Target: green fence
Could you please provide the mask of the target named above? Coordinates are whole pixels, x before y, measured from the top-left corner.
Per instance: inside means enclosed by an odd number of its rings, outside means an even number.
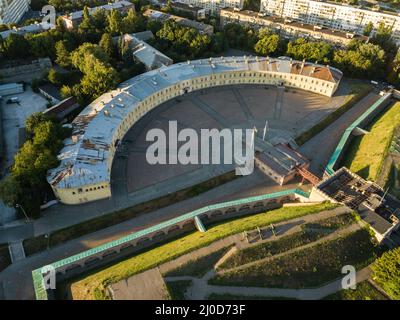
[[[350,125],[345,131],[340,140],[329,161],[325,169],[325,173],[330,176],[334,174],[336,165],[339,160],[342,153],[344,152],[350,137],[354,129],[359,126],[385,102],[391,97],[392,93],[387,93],[378,100],[365,112]]]
[[[303,196],[301,197],[309,198],[309,193],[299,189],[291,189],[269,194],[241,199],[217,204],[207,206],[153,226],[128,235],[72,256],[52,263],[49,266],[56,270],[64,266],[69,265],[97,254],[119,246],[155,232],[163,230],[166,228],[196,217],[202,214],[219,209],[227,208],[239,205],[243,205],[260,201],[292,195]],[[44,279],[41,271],[42,267],[32,271],[32,276],[35,293],[37,300],[47,300],[48,298],[47,292],[45,288]]]

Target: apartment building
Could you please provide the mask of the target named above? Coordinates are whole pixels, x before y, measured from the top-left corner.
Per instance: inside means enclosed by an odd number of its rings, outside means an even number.
[[[179,0],[179,2],[184,4],[193,6],[203,8],[206,10],[207,14],[218,14],[221,9],[224,8],[228,7],[241,9],[243,8],[244,0]]]
[[[275,16],[268,16],[264,14],[247,10],[238,11],[232,8],[228,8],[220,10],[220,19],[221,27],[229,23],[237,23],[251,27],[256,29],[266,27],[271,29],[282,36],[290,39],[293,38],[309,38],[313,40],[323,40],[338,46],[344,46],[354,39],[359,39],[363,41],[367,41],[368,37],[350,32],[336,30],[323,27],[317,25],[313,25],[300,22]]]
[[[129,1],[123,0],[122,1],[112,2],[108,4],[88,9],[91,16],[95,11],[100,10],[110,11],[115,10],[119,11],[121,13],[125,13],[132,9],[135,10],[134,4]],[[69,14],[61,17],[64,24],[67,29],[73,29],[79,26],[83,19],[83,10],[79,10],[81,11],[76,11]]]
[[[30,7],[31,0],[0,0],[0,24],[4,24],[17,23],[21,20],[22,16],[29,10],[29,5]]]
[[[164,23],[169,20],[173,20],[178,24],[187,27],[196,29],[200,34],[204,34],[213,35],[214,29],[212,25],[207,24],[189,19],[166,13],[152,9],[148,9],[142,14],[150,20],[160,21],[158,22]]]
[[[174,10],[178,12],[182,12],[183,13],[188,14],[192,17],[191,18],[200,20],[204,19],[206,15],[206,11],[204,8],[198,7],[180,2],[176,2],[171,2],[171,5]]]
[[[388,27],[392,28],[394,40],[400,44],[400,16],[395,13],[391,13],[369,10],[358,7],[348,5],[344,5],[328,2],[309,0],[261,0],[260,12],[279,17],[293,19],[299,22],[328,28],[342,31],[351,32],[361,35],[363,33],[365,26],[371,22],[376,29],[381,22]]]

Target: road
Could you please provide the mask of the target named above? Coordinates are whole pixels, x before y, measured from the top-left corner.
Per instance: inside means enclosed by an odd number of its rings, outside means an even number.
[[[311,172],[322,175],[328,162],[342,135],[346,128],[352,123],[362,114],[375,102],[380,98],[379,94],[375,92],[371,92],[354,106],[347,112],[334,122],[317,135],[315,136],[300,147],[299,151],[309,159],[311,160]]]
[[[11,265],[0,273],[0,281],[3,285],[6,299],[34,299],[34,293],[32,284],[31,271],[37,268],[61,259],[116,239],[123,236],[169,219],[203,206],[214,203],[272,192],[283,189],[279,186],[277,186],[269,180],[260,172],[256,171],[253,175],[237,179],[215,188],[198,196],[175,204],[137,217],[123,223],[118,224],[91,234],[72,240],[34,255],[30,256]],[[289,189],[297,186],[297,184],[284,186]]]

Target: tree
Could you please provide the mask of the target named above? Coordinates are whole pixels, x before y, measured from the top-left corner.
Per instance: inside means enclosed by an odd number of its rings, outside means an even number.
[[[324,63],[328,63],[330,62],[333,50],[331,45],[325,42],[321,41],[308,41],[303,38],[299,38],[295,40],[288,43],[287,50],[286,54],[298,60],[303,60],[303,59],[315,62],[316,61]]]
[[[119,34],[122,32],[122,19],[120,13],[116,10],[112,10],[107,17],[107,21],[108,23],[107,28],[106,28],[108,32],[114,35]]]
[[[25,37],[29,43],[30,48],[30,52],[37,58],[48,57],[54,58],[56,53],[55,52],[55,45],[54,40],[50,33],[48,32],[43,32],[45,33],[35,34],[29,34]]]
[[[77,49],[71,54],[72,64],[84,74],[79,86],[79,88],[75,87],[74,91],[78,92],[91,99],[95,98],[115,87],[118,82],[118,75],[115,69],[108,63],[109,59],[107,55],[100,46],[88,43],[85,43]]]
[[[365,43],[359,40],[353,40],[346,49],[337,50],[334,54],[333,62],[348,75],[354,77],[368,78],[371,77],[381,77],[385,72],[385,53],[380,46],[370,43]]]
[[[70,68],[72,65],[70,53],[67,47],[65,39],[64,41],[59,41],[55,44],[56,56],[56,63],[65,68]]]
[[[6,205],[10,207],[14,207],[18,202],[18,199],[21,197],[22,191],[21,185],[13,175],[8,175],[0,181],[0,197]]]
[[[25,122],[25,129],[27,133],[29,136],[33,136],[35,128],[42,122],[46,121],[48,118],[41,112],[35,112],[28,117]]]
[[[123,18],[122,23],[122,33],[132,33],[142,31],[146,29],[146,26],[145,21],[142,16],[137,14],[133,9],[130,9],[125,17]]]
[[[40,212],[40,206],[43,202],[46,193],[48,189],[46,178],[47,171],[52,168],[57,166],[59,162],[57,155],[63,145],[62,140],[66,138],[70,134],[70,130],[63,128],[60,124],[40,113],[34,113],[27,119],[25,124],[28,134],[28,139],[15,156],[10,175],[3,179],[0,185],[0,197],[7,205],[12,206],[19,204],[24,208],[29,216],[37,216]]]
[[[373,29],[373,23],[371,22],[369,22],[365,27],[363,32],[364,36],[370,36],[371,33]]]
[[[374,263],[371,268],[373,273],[373,278],[385,291],[393,300],[400,300],[400,248],[397,248],[386,252],[379,258]]]
[[[388,62],[394,59],[395,56],[397,52],[397,46],[392,37],[392,27],[390,26],[386,26],[385,23],[381,22],[378,26],[378,27],[374,36],[372,37],[371,42],[379,46],[386,52],[386,56],[388,60]]]
[[[83,11],[83,16],[82,21],[79,26],[78,30],[83,37],[87,41],[96,41],[98,38],[98,33],[96,29],[96,25],[95,22],[90,14],[89,9],[86,5]]]
[[[269,55],[273,53],[277,52],[280,46],[280,39],[279,35],[275,34],[267,36],[265,36],[258,41],[255,46],[255,52],[258,54],[265,56]]]
[[[30,49],[29,42],[22,36],[21,35],[12,33],[4,40],[3,39],[2,49],[4,56],[9,59],[17,59],[21,58],[22,59],[28,57],[30,53]]]
[[[115,45],[112,38],[111,34],[108,33],[104,33],[99,43],[99,45],[104,51],[107,55],[109,59],[110,60],[114,59],[116,55],[116,50]]]

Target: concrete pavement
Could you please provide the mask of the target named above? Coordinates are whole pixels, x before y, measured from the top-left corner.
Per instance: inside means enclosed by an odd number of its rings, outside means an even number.
[[[352,123],[362,114],[375,102],[380,98],[379,94],[375,92],[372,92],[362,99],[347,112],[334,122],[299,148],[299,152],[311,160],[311,171],[318,174],[322,174],[345,129]]]

